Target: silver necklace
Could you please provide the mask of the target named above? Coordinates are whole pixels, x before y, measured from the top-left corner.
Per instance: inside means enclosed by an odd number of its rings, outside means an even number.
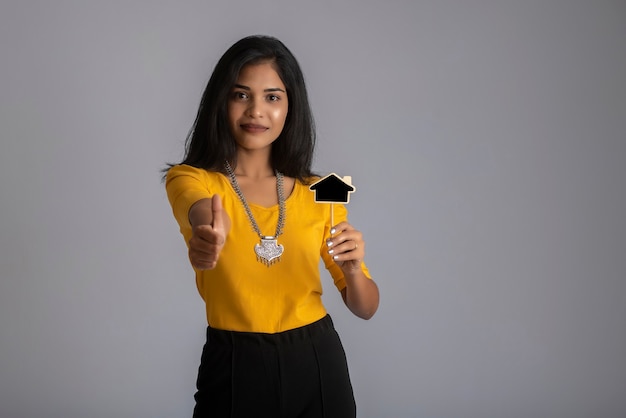
[[[258,261],[269,267],[273,264],[280,261],[280,258],[284,251],[283,245],[277,243],[277,238],[282,234],[285,218],[285,199],[283,189],[283,176],[281,172],[276,171],[278,203],[279,203],[279,212],[277,225],[275,234],[272,236],[266,236],[262,234],[238,183],[235,174],[227,160],[224,165],[230,181],[245,210],[254,231],[259,235],[261,242],[255,245],[254,249]]]

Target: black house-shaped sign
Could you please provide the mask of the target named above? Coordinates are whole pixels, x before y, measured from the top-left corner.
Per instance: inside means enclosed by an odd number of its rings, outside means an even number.
[[[347,176],[342,179],[334,173],[331,173],[311,185],[309,189],[315,193],[315,201],[319,203],[340,203],[347,204],[349,201],[349,193],[355,192],[355,188],[351,184],[351,178]]]

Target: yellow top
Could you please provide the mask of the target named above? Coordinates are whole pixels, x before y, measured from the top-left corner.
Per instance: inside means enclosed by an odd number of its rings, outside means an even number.
[[[202,271],[196,270],[196,283],[200,294],[205,302],[207,319],[210,327],[235,331],[274,333],[296,328],[315,322],[327,314],[322,302],[322,288],[319,271],[320,254],[339,291],[346,287],[342,271],[327,253],[326,239],[330,236],[330,205],[315,203],[313,194],[306,185],[296,181],[293,191],[286,199],[286,216],[283,231],[277,242],[285,247],[280,261],[268,267],[257,261],[254,247],[261,239],[254,231],[242,205],[228,178],[221,173],[211,172],[186,165],[179,165],[171,168],[166,176],[166,189],[173,212],[187,245],[192,234],[188,216],[189,209],[198,200],[219,194],[232,225],[215,269]],[[278,205],[268,208],[248,203],[262,235],[274,235],[278,220]],[[343,205],[335,204],[334,209],[334,222],[338,223],[347,219],[347,211]],[[362,268],[369,279],[369,272],[363,263]]]

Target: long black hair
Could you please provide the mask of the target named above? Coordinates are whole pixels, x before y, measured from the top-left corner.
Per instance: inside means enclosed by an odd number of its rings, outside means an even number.
[[[313,174],[311,169],[316,137],[314,124],[302,71],[295,57],[285,45],[276,38],[256,35],[243,38],[230,47],[219,60],[215,67],[201,99],[197,115],[185,142],[185,157],[181,163],[213,171],[224,172],[224,162],[236,163],[236,143],[230,132],[227,120],[227,104],[229,96],[242,68],[247,66],[270,61],[286,88],[288,100],[288,111],[284,127],[280,135],[272,144],[271,157],[272,167],[286,175],[304,181]]]

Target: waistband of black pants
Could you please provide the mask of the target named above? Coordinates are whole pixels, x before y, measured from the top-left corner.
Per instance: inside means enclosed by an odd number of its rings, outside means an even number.
[[[213,344],[233,345],[236,344],[252,344],[256,345],[261,344],[280,345],[297,343],[323,335],[334,330],[334,325],[330,316],[328,313],[325,317],[308,325],[277,333],[260,333],[222,330],[213,328],[209,326],[207,329],[207,341]]]

